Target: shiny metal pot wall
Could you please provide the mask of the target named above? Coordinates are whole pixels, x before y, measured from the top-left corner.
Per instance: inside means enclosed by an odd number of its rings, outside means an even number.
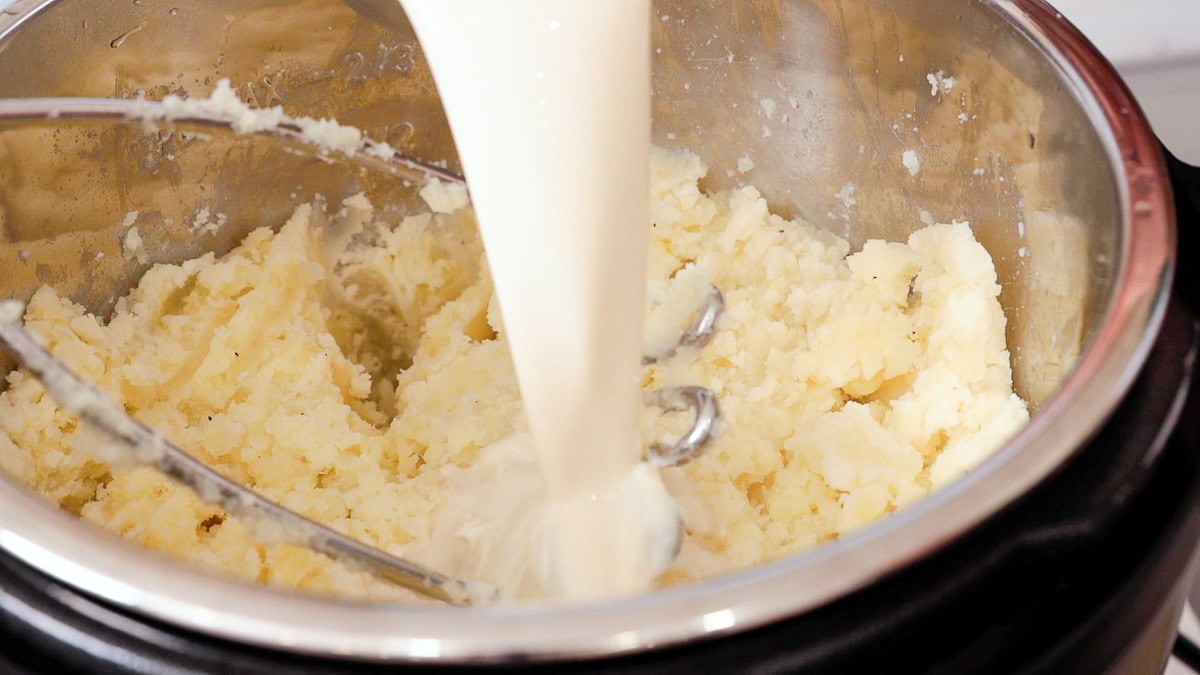
[[[286,594],[218,580],[132,549],[57,512],[8,482],[0,481],[0,547],[50,574],[118,604],[189,628],[277,648],[377,659],[491,659],[514,655],[544,657],[629,651],[759,625],[837,598],[937,548],[1030,488],[1083,443],[1122,396],[1156,332],[1173,257],[1172,215],[1157,146],[1135,105],[1107,65],[1072,28],[1039,1],[929,3],[922,0],[660,0],[655,7],[654,106],[657,143],[696,150],[713,166],[710,188],[750,182],[782,213],[798,215],[860,243],[867,238],[903,239],[927,221],[969,220],[998,265],[1018,391],[1040,411],[1027,429],[969,477],[893,517],[844,540],[742,573],[628,600],[563,611],[532,609],[460,610],[359,605]],[[335,0],[171,0],[44,0],[8,2],[0,18],[0,96],[160,96],[179,91],[205,95],[219,77],[230,77],[246,100],[300,114],[335,117],[418,157],[456,161],[436,92],[411,31],[374,25]],[[152,261],[176,261],[201,251],[185,224],[203,208],[228,215],[228,225],[206,249],[227,251],[251,224],[281,221],[297,200],[318,192],[332,198],[360,189],[401,208],[413,197],[403,184],[294,156],[250,139],[189,140],[144,129],[84,126],[0,132],[0,191],[5,239],[0,245],[0,296],[27,297],[39,283],[50,283],[102,314],[145,268],[119,254],[122,215],[136,209]],[[920,160],[915,172],[901,160],[907,150]],[[735,171],[743,155],[753,160],[752,171]]]

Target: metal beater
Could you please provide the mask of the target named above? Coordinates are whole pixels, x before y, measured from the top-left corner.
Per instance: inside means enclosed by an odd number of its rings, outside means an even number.
[[[42,382],[48,394],[64,409],[127,450],[131,459],[155,468],[205,500],[251,523],[270,528],[271,537],[307,548],[428,597],[457,606],[489,601],[495,592],[485,584],[454,579],[418,564],[371,547],[300,515],[217,473],[153,430],[131,417],[104,392],[75,375],[22,326],[23,302],[0,302],[0,344],[28,371]],[[140,121],[146,125],[168,124],[174,128],[234,132],[239,122],[231,115],[195,107],[182,112],[156,102],[134,100],[68,98],[0,100],[0,123],[57,124],[64,120]],[[464,184],[464,179],[453,172],[401,154],[385,144],[363,139],[352,146],[331,147],[305,135],[306,118],[284,118],[248,132],[284,141],[297,150],[332,161],[348,161],[418,183],[434,180]],[[692,425],[686,434],[671,442],[657,442],[646,451],[646,461],[657,468],[682,465],[699,455],[712,436],[720,415],[715,393],[703,387],[682,387],[646,392],[645,403],[672,412],[692,412]],[[719,290],[714,287],[690,328],[683,333],[676,348],[665,354],[643,359],[648,364],[671,357],[680,346],[702,346],[712,335],[725,303]]]

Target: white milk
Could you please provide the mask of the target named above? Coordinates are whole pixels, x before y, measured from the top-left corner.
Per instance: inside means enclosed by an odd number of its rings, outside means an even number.
[[[676,510],[656,472],[643,464],[638,425],[647,240],[650,127],[650,0],[401,0],[414,26],[438,84],[469,184],[517,373],[541,478],[542,499],[534,508],[532,534],[499,543],[528,552],[545,593],[574,600],[643,591],[670,560],[669,548],[677,527]]]

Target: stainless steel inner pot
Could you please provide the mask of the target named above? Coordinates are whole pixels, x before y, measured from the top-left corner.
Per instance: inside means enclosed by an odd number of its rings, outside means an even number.
[[[875,236],[900,241],[926,221],[968,220],[997,263],[1018,392],[1037,407],[1032,423],[976,471],[927,499],[852,536],[750,570],[630,599],[579,607],[459,609],[354,603],[280,592],[219,579],[131,547],[64,514],[7,480],[0,480],[0,548],[54,577],[117,605],[192,630],[279,649],[362,659],[476,661],[589,656],[647,649],[758,626],[829,602],[937,549],[1028,490],[1082,446],[1123,396],[1156,334],[1174,262],[1173,214],[1157,145],[1137,107],[1110,67],[1067,22],[1038,0],[937,2],[910,0],[658,0],[654,14],[654,112],[657,144],[695,150],[713,166],[708,187],[755,184],[781,214],[798,215],[860,243]],[[246,100],[300,114],[335,117],[418,157],[456,161],[432,80],[410,30],[376,26],[336,0],[17,0],[0,4],[0,96],[160,97],[173,91],[205,95],[219,77],[230,77]],[[0,130],[0,205],[2,209],[0,296],[25,298],[46,282],[103,315],[146,267],[121,255],[122,216],[136,209],[151,262],[173,262],[206,250],[227,251],[253,224],[281,222],[297,200],[319,192],[332,199],[362,189],[402,210],[412,192],[398,182],[295,156],[250,139],[166,139],[136,126]],[[202,207],[227,214],[229,225],[213,240],[197,241],[183,224]],[[921,156],[920,172],[912,176],[900,159],[906,149]],[[951,92],[930,91],[938,73],[956,79]],[[726,173],[747,153],[756,167],[746,174]]]

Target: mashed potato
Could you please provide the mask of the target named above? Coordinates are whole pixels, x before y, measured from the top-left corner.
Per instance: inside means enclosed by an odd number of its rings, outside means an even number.
[[[106,324],[44,287],[27,307],[26,322],[74,370],[112,394],[131,413],[224,474],[307,516],[374,546],[420,560],[429,559],[434,521],[457,468],[471,465],[483,447],[523,428],[520,398],[472,215],[457,196],[437,192],[435,213],[408,216],[397,227],[382,222],[364,198],[350,198],[331,216],[319,204],[302,206],[280,230],[257,229],[233,253],[151,268]],[[713,340],[703,348],[686,348],[644,370],[646,388],[700,384],[718,392],[725,428],[699,460],[664,475],[687,517],[687,532],[681,556],[661,583],[675,583],[750,565],[833,538],[891,512],[968,470],[1027,420],[1026,406],[1014,393],[994,267],[966,223],[940,224],[915,232],[906,244],[872,241],[851,256],[848,242],[800,222],[775,217],[753,187],[707,196],[697,187],[706,167],[694,155],[656,151],[653,162],[648,354],[667,353],[714,283],[728,302]],[[16,370],[0,400],[0,467],[78,516],[144,546],[220,572],[284,587],[377,598],[399,597],[404,593],[296,546],[257,543],[248,527],[150,469],[108,465],[87,450],[91,438],[49,400],[33,377]],[[656,434],[650,409],[646,434]]]

